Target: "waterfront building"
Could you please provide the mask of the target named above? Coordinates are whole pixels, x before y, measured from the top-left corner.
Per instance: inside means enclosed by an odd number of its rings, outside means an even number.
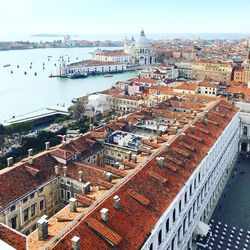
[[[126,38],[125,39],[124,46],[124,50],[102,50],[98,49],[92,53],[92,60],[96,61],[107,62],[125,63],[128,65],[138,66],[139,65],[146,65],[155,64],[156,62],[156,54],[153,48],[148,39],[145,35],[144,30],[142,30],[139,39],[135,41],[136,40],[132,37],[131,41]]]
[[[74,75],[74,74],[79,75],[84,75],[95,74],[114,73],[123,72],[127,70],[127,66],[126,63],[111,62],[97,61],[87,60],[74,63],[66,65],[65,61],[62,58],[62,62],[61,62],[59,71],[61,76]]]
[[[92,53],[92,60],[97,61],[107,62],[111,62],[122,63],[131,64],[131,56],[128,54],[123,51],[125,50],[104,50],[98,49]]]
[[[207,60],[201,59],[203,60],[196,60],[192,62],[192,78],[200,80],[204,80],[208,79],[215,80],[221,82],[228,82],[232,80],[233,66],[232,62],[227,62],[215,60]]]

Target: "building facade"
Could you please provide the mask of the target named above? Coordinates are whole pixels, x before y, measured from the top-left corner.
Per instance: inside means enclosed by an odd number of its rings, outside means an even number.
[[[192,64],[192,78],[200,80],[210,79],[215,80],[221,82],[228,82],[232,80],[233,66],[231,62],[226,62],[211,60],[194,60]]]

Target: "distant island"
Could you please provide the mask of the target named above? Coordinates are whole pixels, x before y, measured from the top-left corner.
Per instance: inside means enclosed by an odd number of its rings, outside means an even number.
[[[49,34],[44,33],[46,34],[33,34],[29,36],[34,37],[65,37],[65,34],[55,34],[47,33]],[[79,35],[70,35],[70,37],[79,37]]]

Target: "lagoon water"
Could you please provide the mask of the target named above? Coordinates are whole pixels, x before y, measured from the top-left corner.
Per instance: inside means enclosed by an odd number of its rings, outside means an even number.
[[[56,106],[57,104],[69,106],[73,98],[97,91],[103,90],[110,87],[116,82],[120,80],[125,80],[135,76],[137,72],[127,72],[119,74],[116,74],[112,77],[105,78],[104,76],[92,76],[82,79],[49,78],[49,75],[56,72],[58,64],[58,58],[62,55],[66,58],[70,57],[70,62],[75,62],[78,56],[78,60],[91,58],[89,53],[97,48],[57,48],[53,49],[35,49],[31,50],[1,51],[0,54],[0,122],[12,117],[47,107]],[[2,67],[8,64],[12,65],[9,67]],[[116,48],[104,48],[107,49],[118,49]],[[23,74],[26,70],[27,75]],[[51,56],[50,62],[48,56]],[[45,64],[44,69],[43,68],[43,63]],[[20,68],[16,68],[18,64]],[[34,75],[36,71],[37,76]]]

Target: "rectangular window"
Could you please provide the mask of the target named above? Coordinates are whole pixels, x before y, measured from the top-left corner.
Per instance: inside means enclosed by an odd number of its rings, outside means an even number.
[[[35,195],[35,193],[33,193],[30,195],[30,199],[33,199]]]
[[[65,193],[64,189],[61,189],[61,193],[60,193],[62,201],[63,200],[65,200]]]
[[[67,200],[68,202],[71,197],[71,192],[69,191],[67,191]]]
[[[54,202],[55,204],[58,200],[58,191],[56,189],[54,192]]]
[[[29,212],[28,208],[23,211],[23,216],[24,222],[28,221],[28,212]]]
[[[31,217],[35,216],[36,211],[36,207],[34,203],[31,207]]]
[[[15,211],[16,207],[14,204],[13,206],[11,206],[10,210],[11,212]]]
[[[43,187],[39,189],[39,193],[41,193],[45,190],[44,189]]]
[[[24,205],[28,200],[27,196],[26,199],[25,197],[22,201]]]
[[[11,228],[16,229],[17,229],[17,216],[13,216],[15,217],[11,218]]]
[[[41,200],[40,203],[40,210],[41,212],[44,208],[44,200]]]

